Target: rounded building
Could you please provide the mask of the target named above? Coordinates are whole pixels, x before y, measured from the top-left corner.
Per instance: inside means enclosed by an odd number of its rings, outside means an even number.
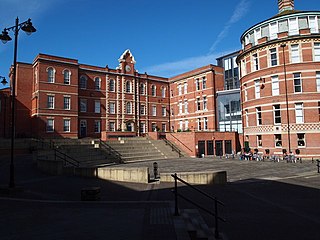
[[[263,154],[269,149],[270,154],[281,154],[285,152],[292,152],[306,157],[319,156],[320,152],[320,34],[320,11],[294,11],[294,0],[278,0],[279,12],[276,16],[252,26],[241,35],[242,50],[237,59],[240,69],[240,75],[243,129],[243,138],[244,146],[253,149],[257,148]]]

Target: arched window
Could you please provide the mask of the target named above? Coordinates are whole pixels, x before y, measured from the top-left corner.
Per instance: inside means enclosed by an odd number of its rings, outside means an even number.
[[[151,87],[151,94],[152,96],[156,96],[156,87],[157,86],[153,85]]]
[[[95,85],[95,90],[100,90],[101,88],[101,79],[99,77],[95,77],[94,81]]]
[[[132,103],[131,102],[127,102],[126,105],[126,113],[128,114],[132,114]]]
[[[114,92],[115,90],[115,83],[114,79],[110,79],[109,82],[109,91]]]
[[[131,81],[127,81],[126,84],[126,91],[127,93],[131,93],[132,92]]]
[[[63,71],[64,79],[64,84],[69,85],[70,84],[70,80],[71,72],[69,70],[65,70]]]
[[[142,83],[140,85],[140,93],[141,95],[145,95],[146,93],[145,89],[145,85],[146,84]]]
[[[167,88],[163,87],[161,89],[161,94],[162,98],[165,98],[166,96],[166,89]]]
[[[48,77],[48,82],[50,83],[54,83],[55,81],[55,69],[53,67],[49,67],[48,69],[47,67]]]
[[[87,87],[87,77],[83,76],[81,76],[80,79],[79,87],[82,89],[86,89]]]

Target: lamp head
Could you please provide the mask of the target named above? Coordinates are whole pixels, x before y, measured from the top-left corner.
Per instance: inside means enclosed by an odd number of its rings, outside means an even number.
[[[22,30],[26,32],[27,35],[30,35],[34,32],[36,32],[36,30],[33,26],[31,20],[32,19],[28,19],[28,20],[21,28]]]
[[[0,34],[0,39],[4,44],[7,43],[7,42],[12,40],[10,36],[9,37],[8,32],[5,28],[2,32],[2,34]]]
[[[0,82],[4,85],[6,85],[8,83],[5,77],[2,78],[4,79]]]

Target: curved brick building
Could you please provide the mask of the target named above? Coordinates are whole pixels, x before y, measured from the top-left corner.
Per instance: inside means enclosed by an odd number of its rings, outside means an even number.
[[[244,132],[243,137],[245,147],[256,148],[262,153],[268,148],[271,154],[281,154],[284,150],[310,157],[320,154],[320,40],[320,11],[294,11],[294,0],[278,0],[279,13],[275,16],[251,27],[241,35],[242,51],[236,60],[240,66],[241,86],[242,114]]]

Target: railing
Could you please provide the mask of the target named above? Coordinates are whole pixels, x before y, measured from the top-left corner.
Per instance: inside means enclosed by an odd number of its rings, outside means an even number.
[[[219,240],[219,231],[218,227],[219,227],[218,220],[225,222],[227,221],[223,218],[219,217],[218,212],[218,204],[224,206],[224,203],[211,196],[204,192],[194,186],[191,185],[182,179],[178,177],[176,173],[171,175],[174,178],[175,182],[175,187],[174,191],[175,197],[175,216],[179,216],[178,201],[178,196],[204,211],[209,214],[215,217],[215,238]],[[200,193],[204,196],[214,201],[214,205],[215,207],[214,212],[213,212],[198,204],[184,196],[183,195],[178,193],[177,181],[178,181],[182,183],[196,191]]]
[[[180,149],[179,149],[172,143],[165,138],[163,138],[163,139],[167,146],[168,144],[172,149],[172,151],[174,151],[178,153],[179,154],[179,158],[183,156]]]
[[[78,167],[80,166],[80,162],[76,160],[70,156],[61,151],[56,148],[54,150],[54,159],[57,160],[57,158],[58,158],[64,161],[64,164],[66,167],[67,163],[68,163],[73,166]]]
[[[45,148],[54,149],[55,147],[55,143],[51,140],[48,141],[44,139],[39,137],[38,139],[37,137],[37,139],[38,148],[40,143],[41,147],[41,148]]]
[[[122,156],[121,154],[105,142],[100,139],[99,142],[101,147],[106,150],[106,151],[111,153],[112,155],[116,157],[116,159],[120,162],[118,163],[123,163],[122,159],[121,155]]]
[[[179,140],[181,139],[176,138],[173,134],[169,133],[167,134],[170,134],[171,138],[172,137],[187,149],[191,152],[192,152],[194,151],[187,146],[181,141]]]

